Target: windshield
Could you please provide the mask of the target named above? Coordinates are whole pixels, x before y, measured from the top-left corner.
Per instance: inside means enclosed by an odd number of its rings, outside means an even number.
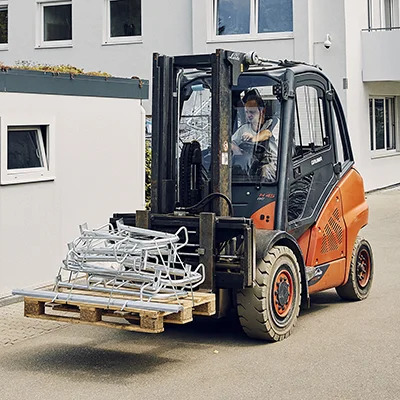
[[[275,182],[277,174],[281,104],[273,93],[273,87],[276,82],[264,76],[259,76],[257,81],[252,76],[252,82],[246,82],[246,76],[239,82],[239,86],[233,90],[233,111],[232,148],[232,182]]]
[[[232,89],[232,134],[231,138],[232,172],[232,182],[276,182],[278,156],[281,106],[273,91],[276,81],[264,75],[245,75],[240,77],[239,84]],[[179,130],[180,149],[183,143],[195,141],[199,142],[202,156],[202,163],[205,170],[209,171],[211,160],[211,96],[210,83],[204,78],[196,78],[185,84],[181,93],[181,106]]]
[[[190,142],[194,140],[198,141],[202,150],[206,149],[210,146],[211,140],[211,92],[209,88],[205,87],[201,81],[194,81],[189,86],[189,90],[190,95],[185,100],[183,104],[180,119],[179,134],[181,142]]]

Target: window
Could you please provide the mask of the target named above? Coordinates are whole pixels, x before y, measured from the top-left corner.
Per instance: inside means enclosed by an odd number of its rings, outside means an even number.
[[[179,139],[181,143],[191,142],[193,140],[197,140],[200,144],[201,150],[205,150],[211,146],[211,90],[203,85],[202,83],[194,83],[191,87],[191,95],[183,104],[180,120],[179,129]]]
[[[106,28],[105,43],[122,43],[141,42],[142,29],[141,14],[141,0],[106,0]]]
[[[390,29],[399,27],[399,0],[368,0],[368,19],[369,29]]]
[[[8,5],[5,1],[0,1],[0,49],[5,49],[8,43]]]
[[[292,0],[258,0],[258,33],[267,32],[293,32],[293,19]]]
[[[325,126],[323,100],[322,93],[319,95],[316,88],[309,86],[302,86],[296,89],[296,110],[295,133],[295,144],[296,148],[295,153],[295,157],[300,157],[305,155],[310,152],[314,153],[320,148],[324,147],[329,144],[329,139],[325,131]]]
[[[47,163],[43,137],[42,132],[40,128],[34,127],[21,128],[15,127],[9,127],[7,141],[8,141],[7,162],[7,170],[25,170],[35,168],[43,168],[47,169]]]
[[[19,126],[13,125],[9,126],[2,124],[2,137],[1,141],[2,145],[1,154],[2,159],[1,168],[1,184],[21,183],[48,180],[54,179],[53,173],[54,163],[50,158],[49,125],[23,126]]]
[[[216,36],[244,35],[254,38],[263,34],[278,34],[283,37],[282,33],[289,33],[293,32],[293,7],[292,0],[214,0],[215,30],[214,32]],[[290,33],[289,37],[293,37]]]
[[[337,106],[334,105],[332,114],[333,124],[333,132],[335,139],[336,161],[341,163],[342,168],[346,162],[351,161],[350,155],[346,144],[343,140],[344,136],[344,132],[340,132],[345,129],[340,121],[341,120],[339,111],[337,110]]]
[[[72,1],[53,1],[51,2],[42,2],[38,3],[39,32],[38,33],[38,47],[55,47],[72,46]]]
[[[370,140],[371,150],[377,152],[396,151],[397,123],[397,118],[396,105],[398,101],[395,97],[374,97],[369,99],[370,127]]]
[[[325,201],[330,194],[330,190],[338,182],[334,167],[337,158],[346,159],[344,154],[346,150],[342,145],[342,153],[335,158],[336,153],[332,147],[332,127],[330,123],[330,101],[326,98],[327,84],[309,79],[305,76],[298,81],[301,86],[297,87],[295,97],[295,139],[295,148],[293,154],[293,175],[289,177],[288,222],[296,221],[296,228],[303,232],[314,222]],[[340,127],[344,129],[343,121],[339,120]]]

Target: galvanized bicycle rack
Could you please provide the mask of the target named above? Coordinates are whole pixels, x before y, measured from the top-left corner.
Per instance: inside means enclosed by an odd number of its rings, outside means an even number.
[[[204,264],[199,264],[194,267],[183,262],[178,251],[188,244],[188,233],[186,228],[182,227],[174,234],[128,226],[117,220],[116,228],[109,224],[96,229],[89,229],[86,223],[80,226],[80,236],[68,245],[68,253],[59,271],[52,291],[33,290],[14,290],[13,294],[25,296],[25,312],[27,316],[56,318],[45,314],[44,307],[62,308],[63,311],[75,310],[74,307],[80,311],[80,322],[102,322],[102,315],[109,314],[131,317],[132,312],[140,314],[141,309],[152,319],[176,313],[182,313],[190,308],[190,313],[186,312],[186,317],[172,318],[183,323],[192,321],[191,309],[209,303],[211,294],[197,294],[193,290],[203,283],[205,278]],[[98,312],[91,316],[82,317],[82,308]],[[214,314],[215,304],[207,313]],[[154,326],[146,321],[139,325]],[[158,332],[160,324],[155,324],[158,328],[154,330]],[[27,303],[31,306],[27,312]],[[140,330],[133,327],[129,330]]]

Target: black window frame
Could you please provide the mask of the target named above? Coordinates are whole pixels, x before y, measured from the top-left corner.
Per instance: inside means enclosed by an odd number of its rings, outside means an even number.
[[[67,0],[63,1],[52,1],[40,3],[41,9],[41,39],[42,43],[48,45],[61,43],[65,44],[68,43],[72,43],[73,35],[73,4],[72,0]],[[46,25],[45,16],[46,8],[55,7],[64,7],[69,5],[70,11],[70,31],[68,37],[64,38],[50,39],[46,39]]]
[[[6,11],[5,24],[5,31],[3,32],[2,33],[0,29],[0,47],[3,47],[8,45],[8,15],[9,13],[8,6],[9,8],[8,3],[6,4],[0,4],[0,12],[2,12]],[[5,38],[5,41],[1,41],[3,40],[3,34]]]
[[[140,25],[139,27],[140,33],[135,33],[129,34],[129,33],[121,35],[116,35],[118,34],[113,35],[112,12],[112,4],[123,0],[106,0],[106,21],[105,43],[115,44],[129,42],[141,42],[143,34],[143,0],[137,0],[139,3],[139,15]]]

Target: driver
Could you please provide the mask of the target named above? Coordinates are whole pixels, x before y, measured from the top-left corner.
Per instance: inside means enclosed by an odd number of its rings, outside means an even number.
[[[233,155],[240,156],[241,160],[237,160],[244,170],[248,171],[253,164],[254,160],[253,155],[257,153],[257,150],[261,150],[262,156],[258,158],[256,167],[259,171],[261,175],[265,180],[272,181],[276,179],[277,143],[276,139],[272,133],[273,125],[273,120],[265,117],[265,106],[261,96],[251,92],[244,98],[245,113],[247,122],[240,127],[232,136],[232,145]],[[241,149],[245,147],[243,143],[250,147],[251,150],[245,151]]]
[[[244,142],[255,143],[267,140],[271,137],[272,133],[268,129],[272,122],[272,120],[265,120],[265,109],[263,100],[257,95],[252,94],[245,98],[245,103],[244,105],[247,123],[243,124],[232,136],[232,144],[234,149],[234,153],[239,152],[238,154],[242,154],[239,148],[240,144]]]

